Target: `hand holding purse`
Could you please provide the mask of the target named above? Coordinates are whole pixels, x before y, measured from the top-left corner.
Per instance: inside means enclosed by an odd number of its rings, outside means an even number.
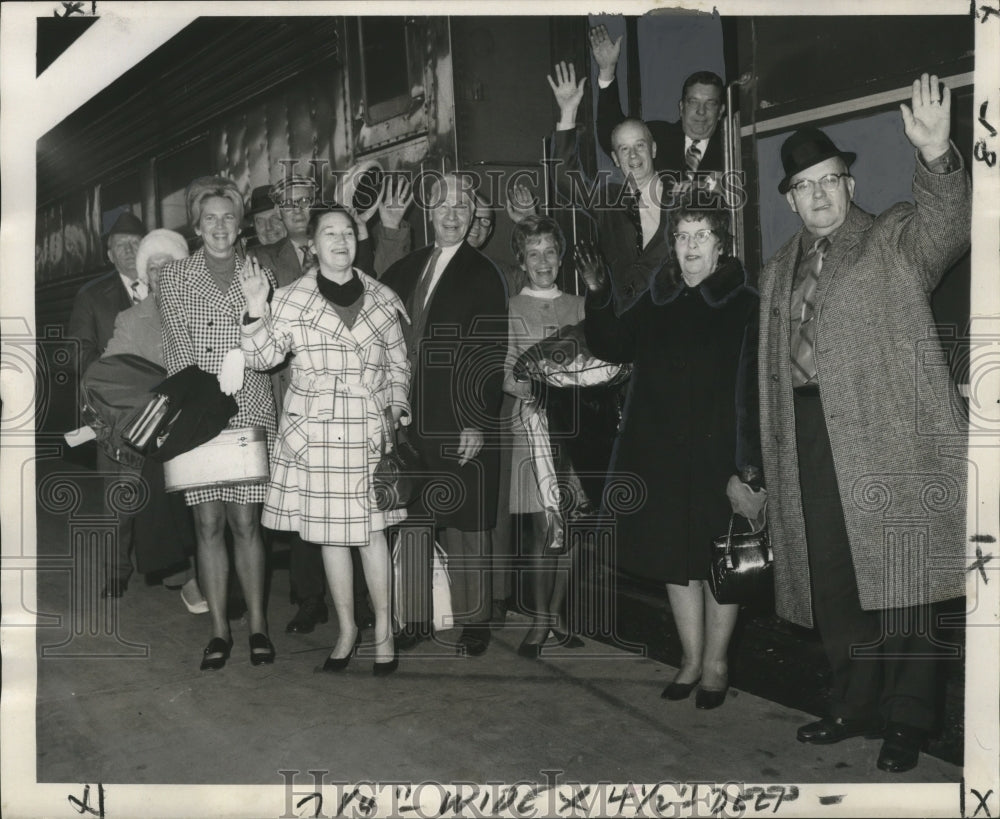
[[[731,515],[728,534],[713,540],[709,583],[714,596],[719,604],[757,604],[767,602],[773,594],[773,556],[766,523],[766,505],[759,519],[757,527],[746,533],[734,533],[736,514]]]
[[[427,466],[422,456],[409,440],[402,427],[395,431],[395,441],[391,449],[384,454],[375,469],[373,477],[373,489],[377,507],[381,512],[404,508],[419,498],[428,479]]]

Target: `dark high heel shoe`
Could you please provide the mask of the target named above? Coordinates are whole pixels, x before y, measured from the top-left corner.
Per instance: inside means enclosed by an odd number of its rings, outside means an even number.
[[[716,708],[722,705],[725,701],[729,687],[727,686],[720,690],[712,690],[699,688],[696,695],[695,705],[697,709],[708,710]]]
[[[275,650],[273,645],[266,634],[257,632],[249,636],[250,660],[251,664],[255,666],[263,664],[273,664],[275,657]]]
[[[552,629],[552,634],[562,648],[577,649],[585,645],[582,639],[575,635],[570,634]]]
[[[373,675],[376,677],[386,676],[396,671],[398,667],[398,657],[394,657],[390,662],[373,662]]]
[[[315,668],[314,672],[318,673],[325,672],[338,672],[346,670],[352,658],[356,654],[361,641],[361,635],[359,630],[351,650],[345,657],[339,658],[327,657],[323,665]]]
[[[209,642],[203,653],[203,658],[200,665],[200,671],[211,670],[218,670],[224,667],[230,656],[231,649],[233,644],[231,635],[228,640],[218,637],[213,637]]]
[[[542,651],[542,644],[528,643],[522,642],[516,651],[521,656],[530,659],[539,659]]]
[[[661,698],[674,701],[686,699],[698,685],[701,677],[689,683],[684,683],[672,682],[661,692]]]

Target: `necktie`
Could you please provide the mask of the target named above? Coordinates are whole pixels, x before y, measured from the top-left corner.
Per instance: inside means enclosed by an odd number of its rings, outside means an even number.
[[[692,142],[690,146],[685,153],[685,162],[690,171],[697,171],[698,166],[702,157],[702,153],[695,142]]]
[[[412,324],[416,338],[423,336],[424,320],[424,311],[435,269],[442,252],[440,248],[435,247],[423,272],[415,288],[411,310]]]
[[[313,263],[314,254],[311,253],[307,245],[304,245],[298,248],[301,253],[301,268],[304,273]]]
[[[621,197],[621,201],[625,208],[625,213],[635,232],[635,243],[637,254],[641,255],[644,245],[641,217],[639,211],[637,193],[629,187],[626,187]]]
[[[829,246],[829,238],[821,237],[812,246],[802,259],[796,270],[792,293],[791,314],[791,357],[793,386],[803,386],[816,380],[817,374],[814,358],[815,336],[815,294],[825,254]]]
[[[135,305],[143,301],[139,291],[140,283],[138,279],[132,281],[130,286],[131,290],[130,297],[131,295],[132,304]]]

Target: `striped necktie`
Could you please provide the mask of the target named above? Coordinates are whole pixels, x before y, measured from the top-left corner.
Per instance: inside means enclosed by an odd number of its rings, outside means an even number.
[[[139,291],[140,283],[137,278],[130,283],[130,296],[133,305],[137,305],[142,301],[142,297]]]
[[[793,285],[791,308],[791,357],[793,386],[800,387],[815,381],[818,376],[814,358],[815,338],[815,296],[824,257],[830,243],[828,237],[820,237],[803,257],[796,270]]]
[[[442,253],[441,248],[435,247],[421,276],[417,283],[414,293],[411,309],[412,325],[415,336],[419,339],[423,334],[425,308],[437,263]]]
[[[621,198],[621,202],[625,208],[625,214],[635,231],[635,243],[637,254],[641,255],[644,248],[644,241],[641,217],[639,210],[639,203],[637,193],[630,187],[626,187],[623,191]]]
[[[690,146],[685,153],[685,162],[689,170],[693,172],[697,170],[702,157],[702,152],[698,147],[696,142],[692,141]]]

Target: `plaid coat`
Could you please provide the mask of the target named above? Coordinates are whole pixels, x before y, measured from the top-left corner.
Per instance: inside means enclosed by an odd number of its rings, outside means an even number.
[[[225,355],[229,350],[240,347],[240,326],[247,307],[238,278],[242,267],[238,259],[236,273],[226,294],[220,293],[207,268],[203,248],[185,259],[170,262],[161,272],[158,284],[160,309],[163,328],[164,359],[168,374],[173,374],[192,364],[209,373],[218,375]],[[268,375],[249,369],[245,370],[243,387],[234,396],[239,407],[238,413],[229,421],[228,429],[257,426],[266,428],[269,447],[276,432],[275,409]],[[187,491],[185,495],[188,505],[213,500],[242,503],[262,502],[264,495],[264,485],[241,485]],[[274,277],[270,270],[264,270],[273,287]]]
[[[332,305],[320,294],[314,277],[303,277],[276,292],[267,316],[242,328],[242,347],[251,367],[265,371],[282,362],[290,351],[291,382],[286,394],[262,521],[269,528],[297,531],[305,541],[348,546],[367,546],[370,532],[406,517],[404,509],[381,514],[371,501],[371,477],[391,433],[384,411],[391,406],[400,407],[409,415],[408,391],[411,372],[399,318],[406,316],[402,303],[390,289],[358,270],[365,288],[364,303],[351,330],[345,325]]]
[[[964,168],[948,174],[933,174],[918,161],[913,184],[915,205],[901,202],[875,218],[853,205],[826,254],[816,296],[816,362],[829,435],[862,608],[867,610],[909,606],[963,595],[966,523],[966,424],[929,305],[930,292],[969,245],[971,218],[971,183]],[[811,588],[799,479],[789,348],[790,290],[804,227],[776,253],[760,274],[761,316],[759,359],[762,452],[769,499],[768,513],[775,558],[776,611],[782,617],[803,626],[812,626]]]

